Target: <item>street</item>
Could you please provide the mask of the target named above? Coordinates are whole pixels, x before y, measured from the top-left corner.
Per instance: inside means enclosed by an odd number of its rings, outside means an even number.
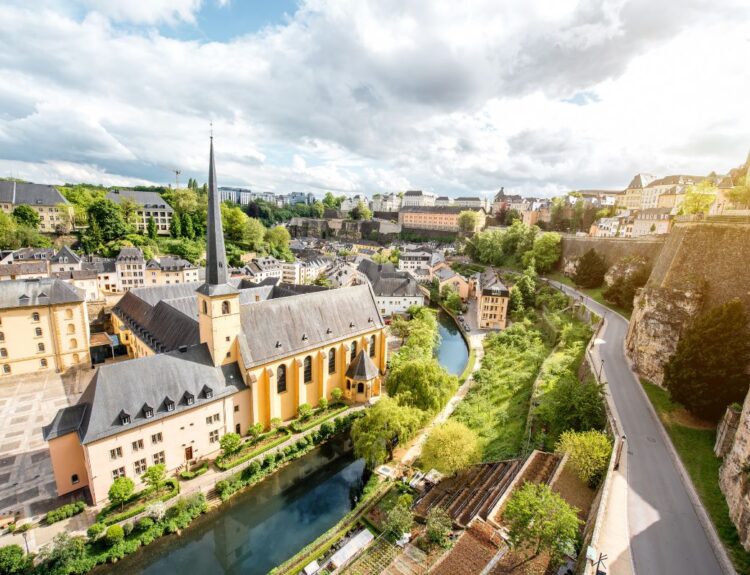
[[[658,422],[625,355],[624,345],[628,324],[624,318],[573,289],[551,280],[549,283],[571,295],[584,298],[584,304],[600,316],[606,315],[606,327],[599,337],[605,341],[599,345],[599,352],[604,361],[604,373],[620,418],[619,422],[627,438],[627,499],[629,540],[634,571],[639,575],[682,575],[691,574],[702,575],[722,573],[722,569],[675,463],[665,442]],[[610,556],[608,565],[614,564],[619,558]],[[625,518],[608,517],[609,522]]]

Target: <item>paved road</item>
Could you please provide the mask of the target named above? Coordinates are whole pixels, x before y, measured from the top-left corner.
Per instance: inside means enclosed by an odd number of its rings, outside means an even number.
[[[710,575],[722,573],[720,565],[675,464],[662,437],[658,422],[651,411],[625,356],[624,341],[628,326],[627,321],[617,314],[608,311],[606,329],[599,337],[606,342],[601,344],[599,352],[604,361],[604,371],[627,441],[628,517],[631,551],[635,573],[639,575]],[[584,296],[585,305],[599,315],[604,315],[607,308]],[[581,297],[580,293],[557,282],[549,282],[569,294]],[[617,559],[610,556],[610,563]]]

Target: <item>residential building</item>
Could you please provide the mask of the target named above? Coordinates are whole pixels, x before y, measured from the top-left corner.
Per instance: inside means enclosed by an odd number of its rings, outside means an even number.
[[[17,263],[35,261],[49,261],[56,253],[53,248],[41,248],[27,247],[14,250],[9,250],[3,253],[2,259],[0,259],[0,265],[11,263]]]
[[[395,193],[390,193],[386,194],[377,194],[373,196],[372,203],[372,208],[373,212],[397,212],[401,206],[401,197]]]
[[[455,205],[454,204],[454,202],[453,198],[446,196],[440,196],[436,198],[435,203],[436,204],[433,205],[442,207]]]
[[[141,250],[134,247],[123,247],[115,260],[116,282],[116,291],[120,292],[139,287],[143,287],[145,284],[146,261]]]
[[[476,227],[473,231],[480,231],[485,226],[486,220],[486,214],[484,209],[463,208],[456,206],[448,206],[444,207],[434,206],[428,206],[424,207],[402,207],[399,213],[399,223],[405,228],[434,230],[436,231],[459,232],[459,216],[462,211],[475,211],[478,215]]]
[[[648,208],[639,212],[635,217],[632,229],[632,237],[638,237],[646,235],[665,234],[669,233],[672,221],[671,208]]]
[[[182,258],[171,256],[165,256],[158,259],[152,259],[148,261],[145,268],[146,274],[145,284],[150,285],[165,285],[194,282],[198,281],[199,277],[199,270],[198,266]]]
[[[50,272],[49,278],[60,280],[72,285],[85,295],[85,302],[94,302],[103,300],[99,284],[97,272],[93,270],[83,269],[79,270]]]
[[[153,217],[158,235],[169,235],[171,222],[174,212],[171,206],[163,199],[159,193],[150,191],[143,191],[125,190],[122,189],[109,191],[106,195],[106,198],[120,205],[125,198],[136,203],[139,207],[136,211],[136,227],[139,232],[148,232],[148,221]]]
[[[397,270],[392,263],[379,264],[363,257],[358,265],[357,270],[361,277],[370,284],[378,309],[383,317],[390,317],[395,314],[405,314],[409,307],[416,305],[420,306],[425,305],[425,294],[419,287],[416,280],[409,273]]]
[[[139,483],[146,466],[163,462],[169,474],[219,453],[221,436],[229,432],[244,434],[257,422],[268,428],[273,418],[288,420],[296,416],[301,404],[317,405],[321,397],[329,398],[334,388],[342,389],[346,400],[363,403],[379,396],[387,358],[386,330],[369,284],[332,291],[306,285],[298,292],[286,286],[246,286],[246,280],[230,281],[224,246],[212,145],[210,158],[206,282],[132,289],[112,309],[118,332],[138,359],[101,366],[76,405],[62,409],[42,431],[49,448],[57,491],[61,495],[86,487],[94,503],[105,501],[109,487],[117,477],[127,476]]]
[[[641,204],[643,195],[643,191],[656,177],[650,174],[641,173],[635,175],[623,193],[618,196],[616,202],[617,206],[630,210],[636,210],[641,209]]]
[[[40,218],[39,230],[46,233],[65,232],[69,231],[69,224],[72,219],[72,207],[56,187],[48,185],[29,183],[22,183],[14,181],[0,181],[0,209],[6,213],[11,213],[18,205],[27,205],[36,211]]]
[[[72,286],[55,278],[0,281],[0,375],[4,377],[13,375],[43,372],[58,372],[89,363],[89,330],[87,310],[82,293]]]
[[[340,209],[342,212],[347,213],[353,210],[358,206],[360,202],[365,206],[368,206],[369,204],[367,197],[360,194],[358,194],[353,196],[345,198],[342,202]]]
[[[226,201],[241,205],[248,205],[254,200],[257,195],[249,189],[233,187],[222,187],[218,189],[221,203]]]
[[[418,190],[411,190],[405,192],[402,198],[401,206],[402,208],[411,207],[417,207],[434,206],[436,201],[436,195]]]
[[[477,197],[458,197],[453,203],[453,205],[461,207],[478,209],[480,208],[485,209],[486,207],[485,201],[481,198]]]
[[[49,261],[49,270],[51,273],[67,271],[74,271],[81,270],[82,259],[67,246],[63,246]]]
[[[82,264],[82,270],[86,270],[95,272],[97,276],[97,285],[99,290],[102,294],[122,292],[121,281],[118,280],[118,276],[115,259],[96,256],[88,256],[83,259]]]
[[[461,298],[462,300],[466,301],[470,294],[470,284],[468,280],[447,266],[439,267],[432,276],[438,280],[439,288],[441,295],[445,286],[449,286],[455,290]]]
[[[473,287],[477,301],[477,323],[480,329],[502,330],[506,328],[510,294],[508,289],[502,282],[494,269],[488,268],[485,272],[479,273],[474,278],[475,285]]]
[[[255,258],[248,263],[242,270],[243,274],[252,281],[257,283],[269,278],[282,278],[284,274],[283,262],[271,256],[263,256],[265,257]]]
[[[31,279],[40,279],[47,278],[49,274],[48,261],[23,261],[18,263],[11,263],[0,266],[0,281],[7,281]]]
[[[644,210],[658,208],[658,200],[661,195],[666,194],[676,195],[683,194],[688,186],[695,185],[706,178],[700,176],[673,175],[651,181],[643,190],[639,209]]]

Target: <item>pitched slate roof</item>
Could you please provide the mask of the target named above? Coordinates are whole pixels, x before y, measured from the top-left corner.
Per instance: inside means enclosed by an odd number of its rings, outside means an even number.
[[[207,345],[200,344],[186,349],[102,366],[75,406],[60,410],[51,424],[43,428],[44,438],[48,440],[77,430],[82,444],[90,443],[190,409],[196,408],[246,389],[239,367],[236,363],[218,367],[214,367]],[[145,404],[153,408],[153,417],[147,418],[144,412]],[[169,397],[174,403],[174,410],[168,412],[165,401]],[[121,412],[130,416],[130,423],[122,424],[120,417]],[[187,393],[194,397],[194,403],[190,406],[185,399]],[[211,389],[212,397],[206,397],[205,387]]]
[[[288,297],[273,299],[253,305],[242,306],[240,312],[242,329],[246,346],[242,353],[246,368],[319,347],[341,339],[358,335],[385,326],[379,312],[369,284],[345,288],[327,290]]]
[[[60,280],[43,278],[39,279],[16,280],[0,282],[0,309],[4,309],[83,302],[85,298],[77,288]]]
[[[146,269],[158,269],[164,271],[179,271],[197,269],[197,266],[185,259],[173,256],[163,256],[159,260],[151,259],[147,262]]]
[[[106,194],[106,198],[118,204],[125,198],[131,199],[140,205],[145,208],[160,209],[170,212],[174,211],[171,207],[162,197],[159,193],[151,191],[121,190],[112,190]]]
[[[415,280],[412,275],[404,271],[399,271],[390,263],[380,264],[376,263],[371,260],[363,258],[358,265],[358,271],[366,276],[372,287],[373,292],[378,296],[385,297],[410,297],[422,295]]]
[[[30,260],[28,261],[22,261],[19,263],[5,264],[0,266],[0,277],[36,274],[47,275],[47,265],[46,261],[36,261]]]
[[[0,203],[11,203],[15,205],[23,204],[36,205],[54,206],[61,203],[67,204],[67,201],[57,188],[48,185],[29,183],[16,183],[9,181],[0,181]]]
[[[67,246],[64,246],[49,260],[53,263],[67,263],[65,262],[77,263],[81,261],[81,258]]]
[[[434,213],[455,214],[459,214],[464,211],[479,211],[484,212],[484,208],[480,207],[479,208],[475,207],[459,206],[449,205],[451,206],[412,206],[402,207],[400,211],[402,212],[419,213]]]
[[[116,258],[117,263],[125,262],[136,263],[145,263],[145,259],[143,253],[139,248],[133,247],[123,247],[120,251]]]
[[[82,269],[84,270],[69,270],[50,273],[50,277],[53,278],[63,280],[81,280],[96,279],[98,274],[95,270]]]
[[[368,355],[365,350],[361,350],[350,364],[346,372],[346,377],[356,381],[369,381],[375,378],[379,375],[379,371]]]
[[[53,248],[42,248],[26,247],[13,251],[13,260],[16,261],[43,260],[48,260],[52,258],[55,252]]]

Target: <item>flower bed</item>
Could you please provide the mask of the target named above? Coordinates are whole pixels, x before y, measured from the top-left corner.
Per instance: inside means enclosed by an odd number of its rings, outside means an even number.
[[[156,502],[165,502],[179,494],[179,484],[176,478],[171,478],[166,481],[164,486],[168,491],[160,496],[149,498],[148,496],[154,493],[155,489],[150,487],[132,495],[125,503],[122,511],[118,511],[120,506],[113,504],[106,506],[97,516],[96,521],[109,525],[131,518],[143,512],[148,504]]]
[[[48,525],[76,515],[80,513],[85,509],[86,505],[85,501],[76,501],[76,502],[64,505],[48,512],[45,517],[45,521]]]
[[[233,468],[281,444],[289,438],[289,432],[287,428],[280,428],[260,436],[257,440],[245,442],[239,451],[226,457],[221,455],[215,459],[214,463],[218,469],[225,470]]]
[[[195,468],[191,470],[186,470],[179,473],[180,478],[187,481],[204,474],[208,471],[209,466],[207,461],[204,461],[200,466]]]
[[[314,416],[304,421],[298,420],[293,421],[289,426],[294,433],[300,433],[308,430],[348,409],[348,405],[341,403],[330,405],[325,411],[318,408]]]

